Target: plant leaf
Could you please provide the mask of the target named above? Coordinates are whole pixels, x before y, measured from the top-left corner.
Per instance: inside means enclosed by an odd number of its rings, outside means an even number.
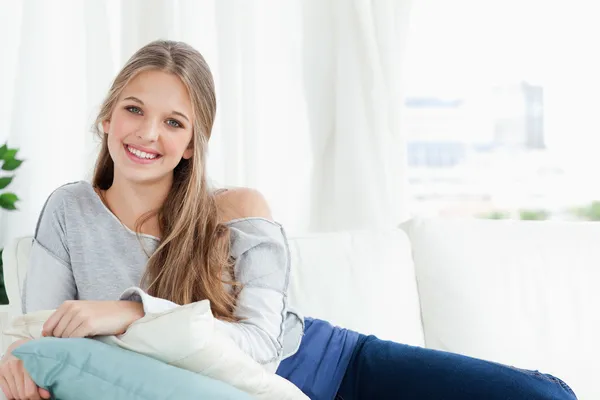
[[[16,169],[21,165],[23,161],[21,160],[14,159],[10,159],[5,161],[2,167],[2,169],[8,171],[12,171]]]
[[[2,159],[6,161],[13,159],[14,159],[18,151],[18,149],[9,149],[3,154]]]
[[[3,159],[4,155],[8,150],[7,146],[5,143],[4,145],[0,147],[0,159]]]
[[[4,189],[5,188],[12,182],[13,178],[12,176],[6,176],[8,177],[4,177],[0,178],[0,189]]]
[[[8,210],[16,210],[15,202],[19,200],[16,194],[12,193],[4,193],[0,195],[0,207],[1,207]]]

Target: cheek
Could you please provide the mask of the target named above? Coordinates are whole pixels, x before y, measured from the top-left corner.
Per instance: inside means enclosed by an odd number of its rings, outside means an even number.
[[[180,157],[187,148],[191,138],[191,133],[180,132],[180,133],[172,135],[168,134],[164,136],[163,147],[166,153],[175,156]]]
[[[111,123],[111,134],[113,135],[113,139],[120,140],[128,136],[131,132],[135,132],[140,122],[133,118],[129,116],[123,115],[115,115]]]

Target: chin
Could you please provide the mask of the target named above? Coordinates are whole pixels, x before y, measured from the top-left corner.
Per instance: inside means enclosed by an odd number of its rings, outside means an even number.
[[[158,168],[148,168],[147,166],[141,168],[135,165],[132,166],[130,163],[115,163],[114,169],[114,174],[120,176],[125,181],[135,184],[149,184],[156,183],[169,178],[169,175],[173,172],[165,171],[159,171]]]

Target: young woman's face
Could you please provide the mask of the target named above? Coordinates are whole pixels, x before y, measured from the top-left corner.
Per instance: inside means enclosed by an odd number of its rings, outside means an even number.
[[[140,183],[158,181],[172,176],[172,172],[182,158],[188,159],[192,157],[193,111],[189,95],[185,86],[177,76],[160,71],[151,70],[140,73],[125,87],[116,104],[109,121],[103,121],[104,132],[108,133],[108,148],[115,165],[115,172],[128,180]]]

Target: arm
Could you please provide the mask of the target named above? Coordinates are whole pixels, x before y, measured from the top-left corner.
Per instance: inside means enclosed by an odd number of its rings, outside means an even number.
[[[217,320],[215,324],[216,329],[229,336],[237,343],[239,347],[263,365],[277,366],[282,357],[283,349],[284,324],[288,307],[287,295],[290,272],[290,258],[287,240],[283,228],[273,221],[271,210],[265,198],[257,191],[244,188],[240,188],[227,191],[217,197],[222,220],[229,226],[232,236],[231,253],[236,260],[235,269],[235,280],[242,284],[234,314],[241,322],[233,323]]]
[[[38,221],[33,241],[30,258],[30,263],[24,283],[22,298],[22,305],[23,313],[41,310],[49,310],[58,308],[65,301],[75,299],[77,294],[76,286],[71,267],[67,241],[67,227],[65,215],[66,209],[64,205],[64,192],[60,188],[50,195],[43,208]]]
[[[290,259],[286,237],[281,226],[271,220],[270,212],[264,198],[257,192],[246,189],[235,189],[218,197],[223,204],[222,215],[231,221],[225,223],[230,229],[232,237],[231,244],[231,254],[236,260],[234,277],[243,287],[239,294],[235,314],[241,321],[234,323],[215,320],[215,329],[223,334],[228,336],[245,352],[268,369],[274,371],[282,357],[283,347],[284,323],[288,306],[287,293],[290,269]],[[143,301],[145,312],[151,313],[164,311],[177,305],[168,301],[150,296],[137,288],[131,288],[123,294],[122,299],[134,299]]]
[[[30,264],[25,280],[22,301],[23,313],[45,310],[56,310],[44,325],[44,335],[60,337],[83,337],[104,334],[122,334],[132,322],[143,316],[140,303],[120,301],[77,301],[77,288],[71,265],[67,235],[69,228],[67,216],[66,197],[70,194],[59,188],[48,198],[38,221],[31,251]]]
[[[233,339],[238,346],[258,362],[265,365],[277,365],[282,358],[283,350],[284,323],[287,312],[287,289],[289,278],[289,257],[284,235],[280,226],[267,220],[248,219],[231,226],[232,234],[241,236],[234,244],[233,252],[238,254],[235,267],[235,279],[243,285],[239,294],[234,314],[241,320],[236,323],[215,320],[215,328]],[[248,243],[259,238],[259,242],[248,246]],[[246,223],[251,227],[240,227]]]

